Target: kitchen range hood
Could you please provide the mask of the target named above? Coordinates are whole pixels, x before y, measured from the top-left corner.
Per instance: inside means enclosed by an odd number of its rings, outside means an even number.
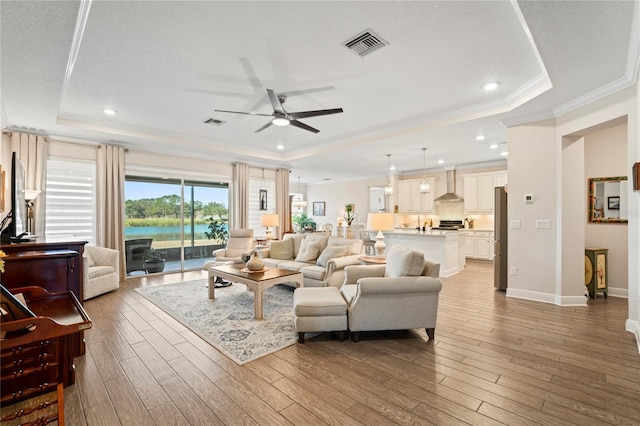
[[[456,193],[456,174],[455,169],[451,168],[446,170],[447,182],[447,192],[444,194],[436,198],[434,201],[441,202],[456,202],[463,201],[463,197]]]

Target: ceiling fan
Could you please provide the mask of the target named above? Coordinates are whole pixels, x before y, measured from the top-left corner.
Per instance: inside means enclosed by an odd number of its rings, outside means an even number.
[[[246,112],[223,110],[214,110],[218,112],[273,117],[273,119],[254,132],[259,132],[273,125],[282,126],[291,125],[318,134],[319,130],[297,120],[299,119],[334,114],[343,112],[342,108],[329,109],[297,112],[287,112],[283,105],[286,101],[286,96],[281,95],[277,95],[275,91],[271,89],[266,89],[268,97],[273,109],[273,113],[269,114]]]

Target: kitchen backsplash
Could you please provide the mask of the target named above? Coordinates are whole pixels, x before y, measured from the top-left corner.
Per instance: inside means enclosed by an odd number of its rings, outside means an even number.
[[[426,221],[431,220],[433,228],[439,225],[441,219],[450,220],[463,220],[467,218],[474,220],[474,229],[485,230],[493,230],[494,224],[494,215],[462,215],[451,217],[445,217],[438,215],[421,215],[399,214],[394,214],[395,228],[404,228],[402,227],[415,228],[418,226],[418,218],[420,222],[421,227]],[[465,221],[465,227],[468,228],[468,223]]]

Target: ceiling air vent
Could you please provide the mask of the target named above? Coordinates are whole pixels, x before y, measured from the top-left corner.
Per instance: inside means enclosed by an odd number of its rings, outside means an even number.
[[[227,122],[225,121],[219,120],[217,119],[212,118],[205,120],[204,123],[207,124],[219,126]]]
[[[344,46],[354,53],[361,57],[381,47],[388,45],[389,44],[379,36],[369,29],[368,29],[343,43]]]

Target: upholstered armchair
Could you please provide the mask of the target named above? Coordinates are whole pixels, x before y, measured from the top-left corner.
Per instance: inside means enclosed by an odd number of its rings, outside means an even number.
[[[346,266],[345,271],[345,281],[340,291],[348,304],[348,322],[353,342],[359,341],[359,331],[390,330],[398,330],[418,328],[425,328],[429,339],[434,340],[439,295],[442,285],[439,276],[440,264],[424,260],[423,253],[399,246],[392,246],[389,252],[386,265],[368,265]]]
[[[213,251],[212,255],[216,260],[218,262],[226,262],[243,263],[242,255],[248,255],[253,250],[255,243],[253,236],[253,229],[231,229],[229,232],[229,237],[225,248],[218,249]]]
[[[86,300],[119,288],[119,251],[103,247],[89,246],[85,246],[83,257],[83,299]]]

